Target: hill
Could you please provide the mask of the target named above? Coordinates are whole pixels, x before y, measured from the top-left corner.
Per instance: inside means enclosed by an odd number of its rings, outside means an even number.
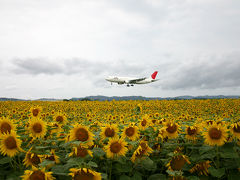
[[[103,101],[122,100],[180,100],[199,99],[239,99],[240,97],[240,96],[231,96],[233,95],[225,96],[226,95],[211,96],[205,95],[207,96],[187,96],[167,97],[164,98],[160,97],[153,97],[135,96],[110,96],[112,97],[106,96],[99,95],[95,96],[78,97],[76,97],[69,99],[62,99],[46,98],[42,98],[31,100],[32,101],[73,101]],[[24,99],[10,98],[2,97],[1,96],[0,101],[31,101],[28,99]]]
[[[115,100],[176,100],[199,99],[238,99],[240,96],[226,96],[222,95],[214,96],[207,96],[209,95],[203,96],[186,96],[168,97],[164,98],[158,97],[152,97],[134,96],[112,96],[112,97],[97,95],[99,96],[87,96],[83,98],[74,98],[68,99],[72,101],[81,100],[89,100],[96,101],[94,100],[105,101],[110,101],[114,99]]]
[[[23,99],[12,98],[8,98],[2,97],[1,96],[0,101],[27,101]]]

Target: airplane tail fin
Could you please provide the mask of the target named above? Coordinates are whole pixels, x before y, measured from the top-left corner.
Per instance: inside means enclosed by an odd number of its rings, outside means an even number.
[[[151,75],[152,79],[155,79],[157,75],[158,71],[156,71]]]

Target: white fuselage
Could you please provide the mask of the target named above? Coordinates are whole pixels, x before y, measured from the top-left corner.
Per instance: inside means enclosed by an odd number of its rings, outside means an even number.
[[[157,81],[160,79],[154,79],[148,78],[146,79],[135,83],[138,84],[145,84]]]
[[[124,84],[145,84],[157,81],[158,79],[147,78],[143,78],[143,80],[141,80],[134,82],[130,82],[133,80],[138,79],[140,78],[128,77],[122,77],[110,76],[106,78],[106,80],[113,83]]]

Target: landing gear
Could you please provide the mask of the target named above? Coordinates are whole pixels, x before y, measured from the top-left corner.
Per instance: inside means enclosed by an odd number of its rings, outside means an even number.
[[[129,83],[128,85],[127,83],[127,87],[130,87]]]
[[[127,84],[127,87],[134,86],[133,84]]]

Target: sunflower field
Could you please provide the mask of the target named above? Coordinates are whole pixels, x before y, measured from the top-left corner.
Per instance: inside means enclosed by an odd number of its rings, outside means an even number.
[[[55,179],[64,180],[139,180],[184,179],[194,180],[203,179],[240,179],[240,99],[220,99],[218,100],[188,100],[116,101],[58,101],[54,102],[40,101],[10,101],[0,102],[0,180],[51,180]]]

